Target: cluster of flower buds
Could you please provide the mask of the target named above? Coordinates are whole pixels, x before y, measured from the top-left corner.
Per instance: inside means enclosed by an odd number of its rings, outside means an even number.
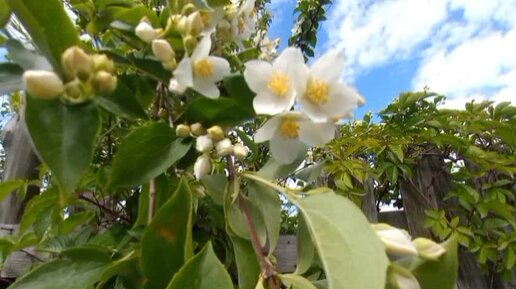
[[[176,135],[179,137],[187,137],[192,136],[196,138],[196,150],[201,154],[197,159],[194,165],[194,174],[197,179],[210,174],[212,170],[212,162],[210,154],[215,150],[217,157],[224,157],[232,154],[240,161],[244,160],[248,154],[247,148],[240,143],[232,144],[231,140],[225,136],[225,132],[220,126],[216,125],[211,127],[206,130],[200,123],[195,123],[191,125],[181,124],[176,127]]]
[[[162,38],[167,32],[167,30],[163,31],[163,29],[159,28],[157,29],[153,28],[149,20],[145,17],[140,20],[140,23],[136,26],[135,30],[135,34],[143,41],[151,44],[152,51],[154,55],[162,64],[165,69],[172,70],[176,67],[175,51],[166,38]]]
[[[65,78],[65,82],[55,73],[51,71],[28,70],[23,75],[26,91],[34,97],[48,99],[52,99],[61,96],[66,100],[72,103],[77,103],[85,101],[97,95],[106,95],[111,93],[116,89],[117,83],[117,78],[114,74],[114,64],[105,54],[99,54],[89,55],[82,49],[74,45],[63,52],[61,62]]]
[[[417,238],[413,241],[410,235],[404,230],[399,229],[383,223],[381,223],[372,225],[377,234],[384,244],[386,248],[387,253],[394,256],[418,256],[424,259],[431,260],[437,260],[441,255],[445,253],[445,249],[440,245],[429,239],[423,238]]]

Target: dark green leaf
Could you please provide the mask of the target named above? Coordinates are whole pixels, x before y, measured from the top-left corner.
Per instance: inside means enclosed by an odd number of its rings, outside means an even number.
[[[176,138],[174,130],[164,123],[152,123],[145,126],[137,128],[128,135],[120,145],[117,152],[114,157],[112,169],[109,179],[108,190],[118,187],[130,187],[142,184],[147,182],[152,178],[156,177],[164,172],[186,154],[191,145],[189,140]]]
[[[258,281],[261,269],[256,256],[253,249],[251,242],[240,238],[233,235],[231,238],[233,245],[235,255],[235,259],[238,275],[238,289],[254,289]]]
[[[145,288],[152,289],[158,289],[165,288],[174,275],[193,254],[192,243],[192,196],[186,180],[182,179],[175,193],[169,201],[158,210],[152,221],[145,230],[142,238],[141,261],[143,271],[148,281]]]
[[[207,243],[199,253],[187,262],[173,278],[169,285],[168,284],[167,289],[182,289],[186,288],[195,289],[209,289],[213,288],[222,289],[233,289],[233,283],[228,273],[222,263],[218,259],[213,250],[211,243]]]
[[[94,144],[99,133],[101,124],[99,111],[93,103],[87,103],[79,105],[68,106],[57,100],[43,100],[27,96],[26,115],[27,126],[34,144],[39,155],[52,172],[57,181],[65,193],[70,193],[74,190],[80,179],[87,170],[91,161],[94,149]]]
[[[8,180],[1,183],[0,184],[0,202],[2,202],[2,200],[25,184],[25,181],[21,180]]]
[[[23,73],[23,69],[19,65],[12,63],[0,63],[0,93],[1,95],[9,93],[13,91],[19,90],[23,90],[23,81],[22,77]]]
[[[228,93],[229,97],[235,100],[247,109],[253,109],[253,101],[255,93],[251,91],[247,84],[243,75],[239,74],[233,74],[235,75],[226,76],[223,80],[224,86]]]
[[[47,0],[43,1],[37,0],[7,0],[7,2],[31,37],[33,42],[51,63],[55,70],[61,71],[60,61],[62,52],[69,47],[80,43],[78,33],[75,27],[63,6],[63,2],[59,0]]]
[[[0,0],[0,28],[3,28],[8,22],[10,18],[11,12],[10,8],[6,0]]]
[[[201,179],[202,184],[206,187],[207,193],[217,205],[222,206],[224,205],[224,197],[226,189],[228,183],[227,178],[224,174],[215,174],[211,175],[205,176]]]
[[[269,248],[269,252],[273,252],[276,247],[280,232],[281,222],[281,202],[278,193],[274,190],[268,187],[255,183],[249,183],[248,187],[249,193],[248,192],[250,202],[258,207],[261,213],[267,232]]]
[[[118,84],[116,90],[112,94],[108,96],[102,96],[95,98],[95,101],[104,108],[109,111],[116,115],[130,119],[138,119],[136,118],[146,119],[147,115],[145,111],[142,107],[137,98],[136,92],[128,88],[125,83],[126,83],[127,79],[123,77],[119,77]]]
[[[226,97],[221,97],[217,99],[211,99],[204,97],[198,97],[188,104],[182,117],[186,121],[190,123],[200,122],[207,126],[216,124],[221,125],[235,125],[240,123],[245,120],[252,118],[254,115],[253,109],[248,107],[242,107],[241,103],[234,99]]]

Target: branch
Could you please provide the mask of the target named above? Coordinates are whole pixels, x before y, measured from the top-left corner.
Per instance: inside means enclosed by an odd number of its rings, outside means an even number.
[[[148,223],[150,224],[155,213],[156,207],[156,189],[155,180],[156,179],[152,178],[149,183],[149,198],[148,217]]]
[[[124,221],[128,223],[131,223],[131,220],[125,216],[118,213],[112,210],[99,202],[96,201],[88,198],[83,195],[79,195],[79,197],[78,198],[96,206],[97,207],[102,211],[108,213],[108,214],[119,218]]]

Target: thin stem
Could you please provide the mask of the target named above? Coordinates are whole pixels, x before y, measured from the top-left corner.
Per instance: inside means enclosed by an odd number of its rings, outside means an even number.
[[[94,205],[99,208],[104,212],[116,217],[121,218],[119,219],[126,221],[124,222],[130,223],[131,221],[130,219],[112,210],[99,202],[96,201],[88,198],[83,195],[79,195],[79,197],[78,198],[87,202]]]
[[[230,185],[233,189],[232,195],[236,196],[240,210],[242,211],[250,237],[253,249],[258,260],[261,268],[261,274],[263,278],[267,280],[270,289],[281,289],[274,275],[276,274],[274,266],[272,264],[264,253],[258,236],[256,227],[253,221],[247,205],[244,199],[240,193],[238,183],[237,185],[238,179],[235,173],[234,160],[232,156],[227,156],[227,160]]]
[[[156,205],[156,189],[155,180],[156,179],[152,178],[149,183],[149,198],[148,217],[148,225],[151,222],[155,213]]]

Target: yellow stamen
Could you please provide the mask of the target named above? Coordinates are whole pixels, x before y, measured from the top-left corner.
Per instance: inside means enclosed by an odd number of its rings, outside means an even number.
[[[282,137],[287,138],[297,138],[299,135],[299,130],[300,128],[299,123],[296,119],[292,118],[286,118],[284,119],[283,119],[281,125],[280,123],[279,131]]]
[[[329,87],[328,83],[325,82],[317,79],[312,79],[308,82],[307,89],[305,95],[312,103],[316,105],[320,105],[324,104],[328,101],[329,95]]]
[[[210,16],[213,16],[209,13],[201,13],[201,18],[204,25],[207,26],[209,25],[212,17]]]
[[[204,59],[196,61],[194,65],[194,71],[196,75],[203,77],[209,77],[213,75],[213,73],[214,69],[213,64],[208,58],[204,58]]]
[[[289,77],[285,74],[278,72],[274,72],[276,73],[273,73],[267,85],[268,88],[279,97],[283,97],[288,93],[290,85],[290,81]]]

